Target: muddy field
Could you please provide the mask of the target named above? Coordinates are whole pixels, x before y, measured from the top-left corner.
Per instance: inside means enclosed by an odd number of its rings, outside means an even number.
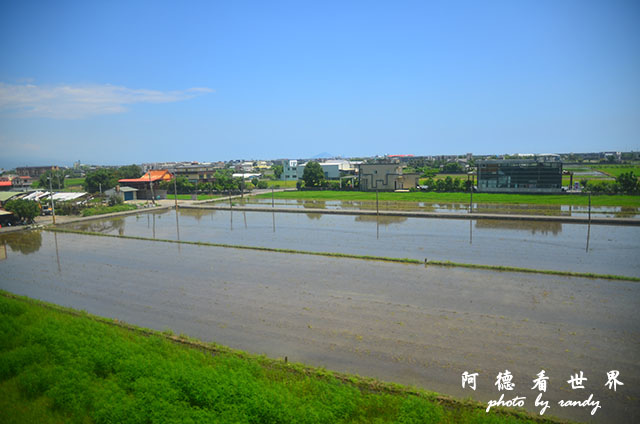
[[[312,213],[300,214],[219,211],[202,209],[180,209],[177,218],[174,210],[153,214],[149,213],[71,224],[66,227],[81,230],[144,237],[290,249],[417,259],[421,261],[425,259],[469,263],[619,275],[640,277],[640,263],[637,259],[640,246],[640,227],[605,226],[532,221],[432,219],[399,217],[345,216]]]
[[[472,397],[484,402],[501,397],[494,384],[498,373],[508,369],[514,376],[515,390],[504,397],[525,396],[527,409],[537,411],[532,381],[542,368],[550,378],[545,396],[551,406],[546,414],[593,422],[632,422],[640,419],[640,324],[636,316],[640,303],[640,287],[637,283],[419,266],[367,261],[129,240],[43,232],[1,241],[0,289],[161,330],[167,329],[248,351],[310,364],[417,386],[460,397]],[[585,400],[592,394],[602,407],[591,417],[589,408],[559,408],[557,400]],[[615,393],[604,386],[607,370],[618,369],[623,383]],[[461,388],[461,372],[479,372],[477,391]],[[585,389],[572,390],[566,380],[579,371],[585,372]]]

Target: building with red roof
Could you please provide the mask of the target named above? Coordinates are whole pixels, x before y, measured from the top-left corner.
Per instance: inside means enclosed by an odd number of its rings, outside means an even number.
[[[141,199],[166,198],[166,190],[160,190],[159,184],[164,181],[172,181],[173,175],[168,170],[164,169],[165,170],[150,170],[141,177],[132,179],[121,179],[118,181],[120,185],[138,189],[137,198]]]

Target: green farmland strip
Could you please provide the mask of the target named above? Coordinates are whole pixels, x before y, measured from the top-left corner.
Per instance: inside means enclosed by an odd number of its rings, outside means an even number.
[[[473,203],[488,204],[527,204],[558,205],[587,206],[589,201],[588,196],[584,195],[540,195],[473,193]],[[379,192],[379,200],[384,202],[431,203],[469,203],[469,193],[446,193],[424,192],[395,193],[390,192]],[[275,198],[280,199],[323,200],[360,201],[376,202],[376,192],[342,191],[327,191],[290,191],[273,193]],[[624,195],[595,195],[591,197],[592,206],[607,206],[640,207],[640,196]],[[257,195],[258,198],[271,198],[271,193]]]

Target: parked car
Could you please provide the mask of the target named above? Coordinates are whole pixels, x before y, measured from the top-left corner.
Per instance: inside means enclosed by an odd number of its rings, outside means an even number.
[[[50,206],[45,204],[46,205],[41,205],[41,209],[42,215],[50,215],[52,214],[52,210]]]

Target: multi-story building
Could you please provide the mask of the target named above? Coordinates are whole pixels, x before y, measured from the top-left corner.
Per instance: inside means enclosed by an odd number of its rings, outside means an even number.
[[[359,185],[361,191],[374,191],[378,190],[382,191],[405,190],[417,187],[420,174],[416,173],[404,174],[401,166],[394,163],[383,163],[381,164],[363,164],[359,165]]]
[[[486,160],[477,162],[478,192],[543,193],[557,193],[562,191],[562,163],[557,155],[546,155],[542,156],[535,156],[531,159]]]

